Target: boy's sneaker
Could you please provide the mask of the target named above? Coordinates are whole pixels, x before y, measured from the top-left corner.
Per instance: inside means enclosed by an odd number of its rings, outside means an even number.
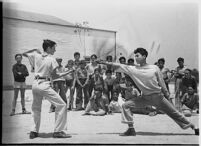
[[[12,110],[10,114],[10,116],[16,115],[15,114],[15,110]]]
[[[22,114],[31,114],[31,112],[30,112],[25,109],[23,109],[22,112]]]

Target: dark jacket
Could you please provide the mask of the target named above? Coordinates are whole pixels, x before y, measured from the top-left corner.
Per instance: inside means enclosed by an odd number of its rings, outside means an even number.
[[[29,76],[29,73],[26,66],[24,64],[20,64],[16,63],[17,64],[14,64],[12,69],[14,77],[14,80],[17,82],[25,82],[27,76]],[[17,74],[20,72],[22,74]]]

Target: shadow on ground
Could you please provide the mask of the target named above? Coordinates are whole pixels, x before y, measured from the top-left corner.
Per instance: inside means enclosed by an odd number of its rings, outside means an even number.
[[[163,135],[168,136],[174,136],[179,135],[177,136],[182,135],[193,135],[195,134],[181,133],[165,133],[151,132],[136,132],[136,135],[149,136],[165,136]],[[95,133],[98,134],[114,134],[117,135],[115,134],[119,135],[121,133]]]

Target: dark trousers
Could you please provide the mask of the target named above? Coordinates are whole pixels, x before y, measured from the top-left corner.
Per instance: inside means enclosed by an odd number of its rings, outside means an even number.
[[[71,110],[73,108],[74,98],[74,96],[75,88],[72,88],[73,84],[73,79],[71,80],[66,80],[66,87],[65,94],[68,90],[69,89],[70,90],[69,101],[69,106],[68,106]]]
[[[183,129],[185,129],[189,127],[189,126],[193,124],[185,118],[185,116],[178,111],[161,93],[156,93],[158,94],[153,94],[145,96],[139,97],[138,99],[132,100],[125,102],[122,106],[122,123],[132,124],[134,123],[133,118],[133,110],[142,109],[148,105],[154,106],[165,113],[171,118]]]
[[[88,92],[89,88],[89,85],[87,85],[83,87],[81,87],[77,82],[76,85],[77,83],[76,88],[77,95],[76,98],[76,109],[81,109],[82,108],[83,100],[84,98],[84,107],[85,109],[87,105],[89,100],[89,90]]]
[[[59,92],[59,94],[65,103],[67,103],[66,93],[65,90],[66,92],[65,85],[65,81],[56,81],[53,83],[55,91],[58,92]]]
[[[65,86],[65,81],[56,81],[54,82],[53,83],[53,87],[56,92],[59,93],[59,94],[63,101],[67,104],[66,92],[64,91],[66,91]],[[50,109],[55,109],[55,107],[52,103]]]
[[[108,90],[106,92],[107,98],[108,96],[109,104],[111,102],[113,94],[113,85],[108,85]]]

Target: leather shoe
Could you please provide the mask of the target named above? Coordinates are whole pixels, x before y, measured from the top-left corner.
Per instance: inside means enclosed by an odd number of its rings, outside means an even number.
[[[194,128],[195,134],[195,135],[199,135],[199,128],[195,129]]]
[[[120,134],[120,136],[136,136],[136,133],[134,128],[127,128],[129,129],[125,132]]]
[[[67,134],[62,131],[60,132],[54,132],[53,134],[53,138],[71,138],[72,136]]]
[[[34,138],[38,137],[38,133],[36,132],[31,131],[30,134],[30,139],[34,139]]]

